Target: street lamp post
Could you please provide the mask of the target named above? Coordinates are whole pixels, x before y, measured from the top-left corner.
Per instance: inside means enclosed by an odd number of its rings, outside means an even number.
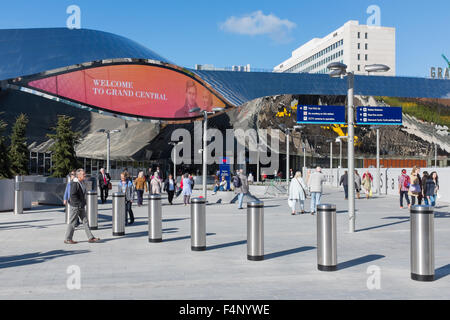
[[[110,134],[113,133],[117,133],[122,131],[118,129],[113,130],[101,129],[100,129],[96,131],[102,133],[106,133],[107,143],[107,165],[106,167],[107,173],[110,173]]]
[[[181,141],[175,142],[171,141],[173,142],[169,142],[169,144],[173,145],[174,155],[173,161],[174,167],[174,173],[173,178],[175,182],[177,178],[176,174],[176,165],[177,157],[176,159],[177,153],[177,148],[176,150],[177,145],[180,145],[184,143]]]
[[[371,129],[376,129],[376,167],[377,171],[376,178],[376,187],[377,193],[379,196],[381,191],[380,184],[380,139],[379,132],[380,126],[372,126]]]
[[[189,113],[202,113],[204,117],[203,136],[203,149],[202,147],[203,158],[202,162],[203,168],[202,167],[203,173],[202,181],[203,189],[203,197],[206,202],[207,196],[207,187],[206,189],[207,181],[207,129],[207,125],[208,115],[223,111],[225,109],[221,107],[218,107],[212,108],[212,112],[206,111],[208,110],[203,110],[198,107],[189,110]]]
[[[331,70],[330,75],[332,77],[338,77],[342,78],[347,75],[348,84],[347,97],[348,102],[347,111],[348,137],[348,190],[349,194],[348,198],[349,226],[349,232],[352,233],[355,231],[355,199],[354,172],[354,107],[353,103],[354,97],[354,72],[350,71],[346,71],[347,65],[337,62],[333,62],[326,67]],[[364,67],[367,72],[373,72],[388,71],[389,67],[384,65],[376,64],[374,65],[368,65]]]
[[[290,132],[296,130],[294,131],[300,132],[300,131],[303,127],[304,126],[297,125],[292,128],[286,128],[285,124],[280,124],[279,127],[285,134],[286,136],[286,182],[287,188],[289,188],[290,176],[289,178],[290,168],[289,156],[290,152],[290,139],[289,141],[290,136]]]

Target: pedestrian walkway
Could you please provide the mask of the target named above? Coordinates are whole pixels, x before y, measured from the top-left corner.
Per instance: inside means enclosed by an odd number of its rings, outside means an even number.
[[[286,197],[261,199],[265,202],[265,261],[248,261],[246,241],[246,210],[237,210],[237,204],[215,203],[207,206],[207,250],[200,252],[190,251],[190,206],[182,206],[182,198],[178,196],[171,207],[163,198],[163,243],[148,243],[148,209],[146,200],[143,207],[133,207],[136,218],[135,224],[127,227],[125,237],[113,237],[111,227],[111,197],[105,205],[99,204],[99,230],[93,230],[94,235],[102,239],[102,243],[88,243],[84,231],[79,227],[73,237],[79,244],[69,245],[63,243],[66,228],[63,207],[36,207],[17,217],[10,212],[0,212],[0,241],[2,248],[0,259],[0,299],[244,299],[447,299],[450,295],[450,214],[448,205],[439,203],[435,215],[435,253],[436,281],[427,283],[410,280],[410,257],[409,210],[399,208],[397,197],[385,196],[378,198],[356,200],[356,233],[349,233],[347,206],[342,189],[326,187],[321,203],[335,203],[337,208],[338,272],[322,272],[317,270],[316,217],[309,214],[291,216]],[[367,285],[369,277],[374,276],[367,270],[380,270],[380,289]],[[74,270],[80,270],[80,289],[69,289]],[[308,199],[305,207],[310,208]]]

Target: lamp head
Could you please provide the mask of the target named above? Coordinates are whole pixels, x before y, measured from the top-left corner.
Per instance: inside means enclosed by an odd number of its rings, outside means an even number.
[[[196,107],[191,109],[190,108],[189,113],[195,113],[200,112],[201,109],[198,107]]]
[[[345,72],[347,68],[347,65],[344,64],[339,62],[334,62],[327,65],[327,68],[332,71],[336,70],[340,70],[341,72]]]
[[[226,109],[222,107],[215,107],[211,109],[213,110],[211,111],[216,112],[222,112]]]

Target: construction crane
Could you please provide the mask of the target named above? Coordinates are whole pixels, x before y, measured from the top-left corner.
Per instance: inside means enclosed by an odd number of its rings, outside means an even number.
[[[449,68],[450,68],[450,62],[443,53],[442,56],[447,63]]]

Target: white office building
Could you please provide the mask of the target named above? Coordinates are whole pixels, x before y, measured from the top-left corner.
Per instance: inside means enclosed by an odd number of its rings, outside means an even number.
[[[395,46],[395,28],[361,25],[356,21],[350,20],[341,27],[322,38],[314,38],[292,52],[292,56],[288,59],[274,67],[274,72],[315,73],[330,73],[326,66],[332,62],[341,62],[348,66],[347,70],[356,72],[354,74],[368,74],[364,70],[364,65],[377,64],[385,64],[391,68],[388,72],[379,73],[379,75],[390,76],[395,76],[396,72],[395,57],[396,53]]]

